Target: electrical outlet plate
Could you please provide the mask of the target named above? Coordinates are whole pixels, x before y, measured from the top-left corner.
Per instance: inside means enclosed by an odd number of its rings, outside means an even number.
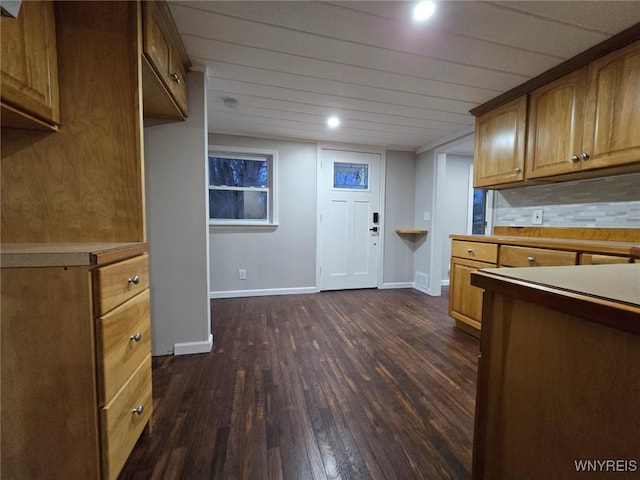
[[[239,280],[246,280],[246,269],[239,269],[238,272],[238,276]]]
[[[533,225],[542,225],[543,223],[543,209],[534,209],[532,215],[532,219],[531,221]]]

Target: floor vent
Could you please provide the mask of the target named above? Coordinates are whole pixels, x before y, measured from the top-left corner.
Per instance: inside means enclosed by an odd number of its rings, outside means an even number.
[[[416,272],[415,277],[415,284],[420,287],[425,288],[429,287],[428,286],[428,274],[421,272]]]

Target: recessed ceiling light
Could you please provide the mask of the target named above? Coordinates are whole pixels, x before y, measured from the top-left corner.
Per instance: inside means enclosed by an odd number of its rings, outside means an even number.
[[[414,20],[419,21],[423,21],[427,19],[432,16],[435,11],[436,6],[434,2],[427,0],[428,1],[423,1],[417,4],[414,8],[413,12],[413,16]]]
[[[332,116],[328,118],[327,123],[328,127],[331,128],[336,128],[340,125],[340,121],[339,117],[335,116]]]

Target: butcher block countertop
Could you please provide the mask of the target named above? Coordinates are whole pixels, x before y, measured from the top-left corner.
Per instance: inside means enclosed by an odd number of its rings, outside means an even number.
[[[624,242],[578,239],[573,239],[542,237],[508,236],[496,235],[473,235],[453,234],[449,236],[453,240],[490,243],[504,245],[508,245],[576,251],[586,253],[610,254],[614,255],[633,256],[640,256],[640,244],[633,242]]]
[[[525,268],[502,268],[484,269],[471,273],[471,284],[484,289],[508,294],[518,299],[531,303],[540,303],[557,310],[582,316],[589,320],[632,333],[640,334],[640,263],[631,264],[589,265]]]

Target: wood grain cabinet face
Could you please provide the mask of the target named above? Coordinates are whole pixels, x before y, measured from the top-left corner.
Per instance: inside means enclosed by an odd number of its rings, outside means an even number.
[[[515,246],[507,245],[500,246],[500,266],[513,267],[559,266],[577,265],[577,253],[573,251],[565,251],[549,249]]]
[[[115,480],[141,433],[149,425],[153,407],[152,400],[149,291],[146,287],[136,296],[119,295],[120,304],[96,318],[93,302],[100,287],[96,282],[95,264],[88,261],[76,266],[67,266],[66,260],[57,260],[71,251],[52,247],[42,256],[45,266],[2,267],[1,369],[2,373],[1,446],[0,477],[13,479],[52,478],[94,480]],[[140,246],[134,243],[111,264],[99,268],[128,271],[133,259],[138,264],[147,260],[146,254],[132,257]],[[56,260],[56,266],[47,266],[51,258]],[[80,244],[72,244],[73,250],[81,250]]]
[[[582,160],[580,156],[583,151],[582,147],[586,90],[587,69],[583,68],[542,87],[535,90],[530,96],[528,116],[527,154],[526,161],[526,177],[529,179],[574,172],[581,169]]]
[[[449,315],[453,317],[456,322],[456,326],[461,327],[467,332],[478,335],[481,327],[483,300],[483,290],[471,285],[471,272],[475,271],[482,268],[488,268],[495,267],[495,264],[475,261],[452,257],[451,261],[450,276],[449,309]],[[464,328],[466,326],[472,329]]]
[[[589,65],[585,123],[584,148],[590,158],[582,163],[585,169],[640,163],[640,40],[630,45],[597,60]]]
[[[476,123],[474,169],[474,187],[484,187],[508,184],[524,180],[525,144],[527,104],[527,97],[523,96],[497,108],[477,118]]]
[[[531,93],[528,118],[528,137],[526,167],[526,179],[533,179],[595,169],[640,163],[640,60],[640,41],[597,60],[589,65],[536,90]]]
[[[190,65],[168,7],[165,2],[143,1],[143,23],[144,53],[153,71],[145,71],[145,75],[156,75],[155,86],[153,80],[148,78],[144,80],[145,115],[169,118],[182,118],[187,116],[187,81],[186,74]],[[161,87],[157,84],[159,80]]]
[[[481,325],[483,290],[471,285],[471,272],[484,268],[490,268],[495,267],[498,260],[498,244],[492,243],[458,240],[452,240],[451,251],[449,304],[449,315],[454,318],[456,326],[473,335],[478,337]]]
[[[42,129],[55,129],[60,122],[55,20],[53,2],[23,2],[17,18],[1,16],[1,76],[2,126]]]

